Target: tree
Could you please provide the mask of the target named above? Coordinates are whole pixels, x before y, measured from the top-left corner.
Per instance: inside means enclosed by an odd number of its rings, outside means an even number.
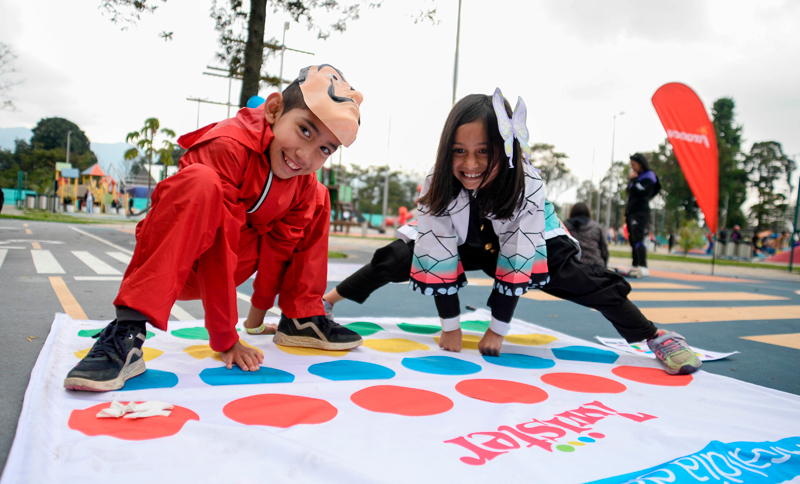
[[[276,86],[281,82],[277,77],[262,73],[265,45],[272,54],[281,48],[274,38],[265,43],[264,35],[268,5],[274,12],[282,11],[290,15],[295,22],[305,21],[309,30],[316,30],[318,38],[325,39],[335,32],[344,32],[348,21],[358,20],[362,5],[372,8],[381,6],[382,1],[376,2],[365,0],[343,3],[336,0],[251,0],[249,13],[243,10],[244,2],[240,0],[211,0],[211,17],[215,20],[221,51],[216,55],[225,62],[233,75],[241,72],[243,80],[239,106],[243,108],[251,97],[257,95],[261,81]],[[111,16],[111,22],[123,24],[123,29],[139,20],[142,13],[153,13],[158,7],[157,0],[101,0],[99,8]],[[339,18],[326,27],[321,27],[316,23],[317,13],[335,13]],[[427,18],[433,19],[436,9],[432,9],[420,13],[417,19]],[[171,39],[173,32],[163,32],[159,35],[166,40]]]
[[[747,220],[742,211],[741,207],[745,201],[747,194],[746,187],[748,180],[747,174],[742,165],[743,161],[743,156],[741,152],[742,134],[743,126],[735,124],[734,117],[735,102],[732,98],[724,97],[715,101],[712,108],[712,113],[719,153],[719,181],[720,221],[722,226],[745,225]],[[728,198],[727,208],[725,204],[725,198],[726,194]]]
[[[13,62],[17,57],[9,45],[0,42],[0,110],[7,110],[12,111],[16,109],[9,94],[12,87],[20,83],[22,81],[14,81],[10,79],[11,75],[16,71],[13,66]]]
[[[531,147],[532,155],[531,162],[534,168],[541,170],[540,174],[545,182],[547,187],[548,200],[552,201],[557,199],[560,194],[577,184],[578,180],[564,162],[569,157],[564,153],[556,152],[554,145],[543,143],[536,143]]]
[[[358,208],[361,212],[377,214],[383,213],[383,198],[386,170],[386,166],[371,166],[363,167],[355,165],[351,167],[350,173],[345,174],[339,173],[339,181],[348,179],[357,192],[353,194],[358,201]],[[388,214],[396,213],[400,206],[404,206],[410,210],[415,207],[416,189],[420,181],[414,176],[398,171],[389,173]]]
[[[604,200],[604,204],[611,203],[611,211],[609,222],[611,226],[618,227],[624,223],[624,210],[627,199],[627,195],[626,188],[629,181],[627,174],[629,170],[628,163],[621,161],[615,161],[606,173],[599,183],[600,195]],[[601,213],[597,213],[596,220],[605,220]],[[608,205],[606,205],[604,210],[608,211]]]
[[[785,177],[790,193],[792,186],[790,176],[796,167],[796,163],[784,154],[780,143],[773,141],[754,143],[744,162],[744,167],[749,177],[751,185],[758,191],[758,203],[751,207],[750,212],[755,219],[758,231],[771,226],[775,231],[784,230],[785,213],[787,209],[786,195],[776,190],[775,183]]]
[[[63,118],[42,118],[33,129],[33,135],[31,139],[31,145],[36,149],[42,149],[46,150],[57,149],[61,149],[66,150],[68,133],[71,132],[70,139],[70,157],[73,154],[83,154],[91,151],[90,141],[86,135],[75,123]],[[81,168],[86,168],[90,165]]]
[[[124,160],[135,160],[141,157],[146,157],[148,164],[148,184],[147,209],[150,209],[150,193],[152,176],[150,169],[154,155],[158,155],[159,161],[167,167],[172,165],[175,146],[168,138],[161,141],[162,148],[156,148],[155,137],[157,133],[169,138],[175,138],[175,132],[167,128],[161,128],[158,118],[148,118],[140,130],[131,132],[126,137],[126,142],[130,143],[135,142],[135,146],[124,153]]]
[[[696,220],[689,220],[684,223],[678,232],[678,242],[684,253],[684,257],[687,257],[690,251],[695,248],[699,248],[705,246],[705,239],[703,230],[698,226]]]
[[[598,199],[599,193],[598,189],[590,180],[584,180],[579,186],[577,190],[577,194],[576,198],[578,202],[583,202],[590,206],[590,210],[595,206]],[[594,218],[597,220],[598,214],[594,214]]]

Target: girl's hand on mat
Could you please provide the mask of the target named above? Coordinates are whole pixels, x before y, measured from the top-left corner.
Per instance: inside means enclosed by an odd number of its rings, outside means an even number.
[[[439,346],[443,349],[449,351],[456,352],[460,352],[462,348],[462,332],[460,328],[456,330],[447,332],[442,331],[439,341]]]
[[[238,341],[228,350],[220,353],[221,358],[227,369],[231,369],[234,363],[240,367],[244,371],[258,371],[263,360],[263,354],[252,348],[248,348]]]
[[[491,356],[500,356],[502,344],[505,338],[489,329],[486,332],[478,345],[479,350],[482,355]]]

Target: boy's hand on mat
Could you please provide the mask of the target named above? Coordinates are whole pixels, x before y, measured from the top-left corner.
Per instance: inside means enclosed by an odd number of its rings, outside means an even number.
[[[252,348],[248,348],[238,341],[228,350],[220,353],[221,358],[227,369],[231,369],[234,363],[240,367],[244,371],[258,371],[264,358],[262,353]]]
[[[442,331],[439,342],[439,346],[443,349],[449,351],[456,352],[460,352],[462,348],[462,332],[460,328],[456,330],[447,332]]]
[[[479,350],[482,355],[491,356],[500,356],[502,344],[505,338],[489,329],[486,332],[478,345]]]

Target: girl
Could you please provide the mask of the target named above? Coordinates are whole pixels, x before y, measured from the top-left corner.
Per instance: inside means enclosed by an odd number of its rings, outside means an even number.
[[[491,324],[479,344],[481,354],[498,356],[520,295],[530,289],[538,287],[549,294],[599,310],[628,342],[646,340],[671,375],[694,372],[701,364],[680,335],[658,329],[626,298],[631,289],[624,278],[601,267],[579,262],[580,246],[563,228],[550,203],[545,200],[545,187],[537,171],[523,161],[522,149],[526,147],[527,131],[524,125],[524,104],[518,102],[517,113],[513,113],[497,89],[493,108],[493,98],[485,95],[470,95],[459,101],[449,114],[441,136],[435,165],[426,178],[418,204],[418,232],[407,225],[398,230],[399,239],[377,250],[371,262],[346,279],[322,299],[332,318],[333,304],[346,298],[362,304],[372,292],[390,282],[410,281],[411,288],[423,294],[433,296],[443,329],[439,346],[448,351],[460,351],[462,346],[458,290],[467,283],[464,271],[482,270],[495,279],[488,303],[492,313]],[[525,135],[522,140],[515,139],[516,132]]]
[[[630,180],[627,187],[628,195],[625,214],[629,237],[629,242],[632,248],[632,269],[628,272],[629,276],[639,278],[650,275],[647,267],[645,240],[650,222],[650,212],[649,203],[652,198],[660,192],[661,185],[656,175],[650,168],[645,156],[638,152],[630,156]]]

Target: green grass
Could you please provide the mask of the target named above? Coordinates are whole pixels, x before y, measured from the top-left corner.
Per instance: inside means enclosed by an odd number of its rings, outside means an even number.
[[[709,265],[713,264],[711,258],[686,257],[682,255],[676,255],[654,254],[648,251],[646,259],[653,260],[659,260],[666,261],[696,263]],[[788,272],[788,266],[779,266],[770,264],[756,263],[741,261],[722,259],[716,259],[715,265],[724,266],[732,266],[778,270]],[[625,251],[621,251],[609,250],[609,257],[630,258],[632,253]],[[800,272],[800,267],[793,267],[793,272]],[[795,261],[798,266],[800,266],[800,261]]]
[[[348,257],[346,254],[339,252],[328,251],[328,258],[331,259],[343,259]]]
[[[137,220],[128,220],[92,219],[72,216],[41,210],[24,210],[22,215],[4,215],[0,214],[0,218],[5,219],[13,219],[33,221],[55,222],[60,223],[89,224],[127,223],[135,223]],[[100,214],[98,217],[102,217]]]

